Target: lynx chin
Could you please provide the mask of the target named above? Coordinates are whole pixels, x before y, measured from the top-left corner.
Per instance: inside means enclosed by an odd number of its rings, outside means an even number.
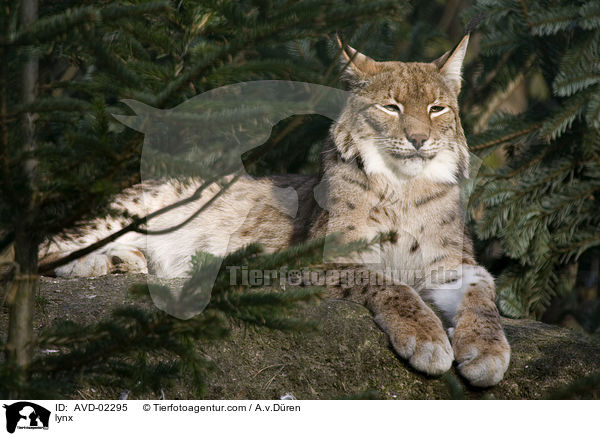
[[[418,370],[431,375],[443,374],[456,362],[458,370],[472,385],[484,387],[499,383],[509,365],[510,348],[504,334],[495,302],[495,279],[475,261],[471,240],[465,228],[459,184],[469,173],[469,153],[460,119],[457,99],[461,86],[461,70],[468,43],[468,35],[453,49],[431,63],[403,62],[378,62],[348,46],[342,46],[344,77],[352,94],[338,119],[333,124],[322,156],[319,176],[284,175],[257,179],[242,176],[208,208],[173,233],[146,236],[130,232],[94,253],[55,269],[56,276],[85,277],[120,272],[149,272],[166,277],[184,276],[190,268],[190,258],[198,249],[221,257],[252,242],[260,242],[270,253],[311,238],[318,238],[334,232],[342,235],[343,242],[375,238],[384,231],[394,236],[374,249],[349,259],[327,259],[330,263],[359,272],[365,270],[385,276],[391,270],[398,272],[394,278],[358,285],[327,284],[329,296],[363,303],[373,314],[375,321],[388,336],[394,351]],[[172,180],[131,187],[116,197],[114,206],[140,216],[190,196],[201,184],[200,179],[185,185]],[[40,257],[43,264],[107,236],[122,227],[118,221],[108,217],[81,225],[77,238],[56,238],[43,245]],[[216,184],[206,189],[198,200],[150,220],[149,229],[162,229],[183,221],[213,196],[219,188]],[[292,215],[269,199],[275,189],[288,188],[297,194],[298,212]],[[151,201],[140,202],[141,189],[151,190]],[[239,210],[250,211],[248,215],[241,215]]]

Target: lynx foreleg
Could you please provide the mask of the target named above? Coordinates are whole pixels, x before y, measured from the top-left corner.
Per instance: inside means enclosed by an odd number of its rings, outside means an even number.
[[[381,273],[366,269],[361,266],[342,265],[337,264],[334,269],[340,273],[340,277],[345,275],[346,279],[328,281],[327,288],[330,297],[347,299],[366,306],[373,314],[375,321],[388,336],[392,346],[399,356],[407,360],[412,367],[427,374],[434,375],[442,374],[450,369],[453,359],[452,347],[441,321],[413,288],[384,278]]]
[[[374,320],[388,336],[392,346],[399,356],[407,360],[416,369],[431,375],[438,375],[444,373],[451,367],[453,359],[453,352],[447,335],[443,328],[441,321],[431,309],[425,303],[413,288],[405,285],[385,280],[374,272],[359,267],[355,269],[347,265],[342,267],[342,271],[351,272],[347,277],[353,277],[352,283],[328,283],[328,289],[330,296],[352,300],[366,306],[370,309],[374,316]],[[364,277],[375,278],[365,282]]]
[[[395,285],[373,293],[368,300],[367,304],[374,314],[374,318],[377,323],[388,335],[395,351],[403,358],[408,360],[415,369],[433,375],[439,375],[450,369],[453,359],[453,351],[445,331],[440,320],[412,288],[402,285]]]
[[[510,358],[510,348],[501,325],[498,311],[494,301],[495,295],[495,285],[492,277],[482,266],[463,265],[462,298],[456,309],[456,313],[453,319],[455,328],[452,340],[453,349],[459,372],[474,386],[485,387],[495,385],[501,381],[508,367]]]

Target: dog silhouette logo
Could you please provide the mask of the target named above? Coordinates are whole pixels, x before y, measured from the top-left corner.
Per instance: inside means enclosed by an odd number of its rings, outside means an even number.
[[[136,115],[112,115],[122,124],[144,134],[140,171],[142,180],[147,182],[148,189],[142,192],[142,204],[153,205],[152,181],[158,178],[184,179],[190,176],[203,180],[218,181],[225,186],[238,178],[252,178],[246,171],[242,156],[265,143],[278,123],[291,116],[316,114],[335,120],[351,94],[347,91],[316,84],[288,81],[267,80],[232,84],[202,93],[168,110],[157,109],[135,100],[122,100]],[[229,239],[244,223],[251,212],[252,203],[238,202],[238,209],[226,229],[227,235],[211,246],[210,256],[203,255],[201,266],[195,273],[193,279],[177,290],[149,284],[150,295],[158,308],[180,319],[188,319],[202,312],[209,302],[213,286],[221,267],[223,257],[229,252]],[[274,186],[270,195],[264,199],[263,206],[268,205],[280,213],[295,218],[298,207],[298,195],[294,188]],[[189,202],[178,227],[181,228],[199,212],[198,202]],[[154,227],[149,223],[150,232],[164,231],[164,227]],[[149,242],[146,251],[152,252],[157,249]],[[146,215],[152,213],[153,209],[146,209]]]
[[[51,412],[45,408],[34,403],[22,401],[23,402],[17,402],[10,405],[4,405],[6,417],[6,428],[9,433],[14,433],[17,428],[22,429],[48,429],[50,416]]]

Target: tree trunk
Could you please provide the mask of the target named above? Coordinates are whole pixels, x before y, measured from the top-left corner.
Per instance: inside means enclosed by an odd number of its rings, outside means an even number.
[[[38,286],[37,263],[37,245],[23,227],[17,231],[15,242],[15,260],[19,268],[12,285],[12,290],[8,300],[9,306],[9,318],[8,339],[6,348],[8,361],[20,368],[26,368],[31,360],[32,355],[31,342],[33,338],[33,322],[35,295]]]
[[[22,149],[24,153],[29,154],[29,158],[25,160],[22,170],[28,185],[24,187],[18,215],[15,218],[15,260],[18,266],[8,301],[10,306],[8,336],[6,348],[7,360],[18,368],[23,369],[27,367],[31,360],[32,354],[31,344],[33,337],[34,296],[38,285],[37,264],[38,241],[36,235],[31,232],[30,223],[34,202],[35,182],[37,167],[37,161],[35,157],[35,115],[31,113],[25,113],[21,119]],[[34,54],[30,54],[28,59],[24,62],[21,72],[21,101],[25,104],[35,100],[38,77],[38,61]],[[38,0],[22,0],[21,5],[21,13],[20,22],[21,28],[25,29],[37,20],[38,12]]]

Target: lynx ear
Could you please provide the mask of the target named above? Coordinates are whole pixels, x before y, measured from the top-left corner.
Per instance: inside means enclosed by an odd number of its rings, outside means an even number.
[[[343,63],[344,68],[347,64],[346,72],[360,79],[366,76],[375,74],[378,71],[377,62],[347,45],[343,44],[338,35],[336,35],[338,46],[342,49]]]
[[[461,86],[461,81],[462,77],[461,73],[463,61],[465,56],[469,40],[469,35],[467,34],[453,50],[447,52],[442,56],[433,62],[438,68],[448,83],[457,94],[460,92]]]

